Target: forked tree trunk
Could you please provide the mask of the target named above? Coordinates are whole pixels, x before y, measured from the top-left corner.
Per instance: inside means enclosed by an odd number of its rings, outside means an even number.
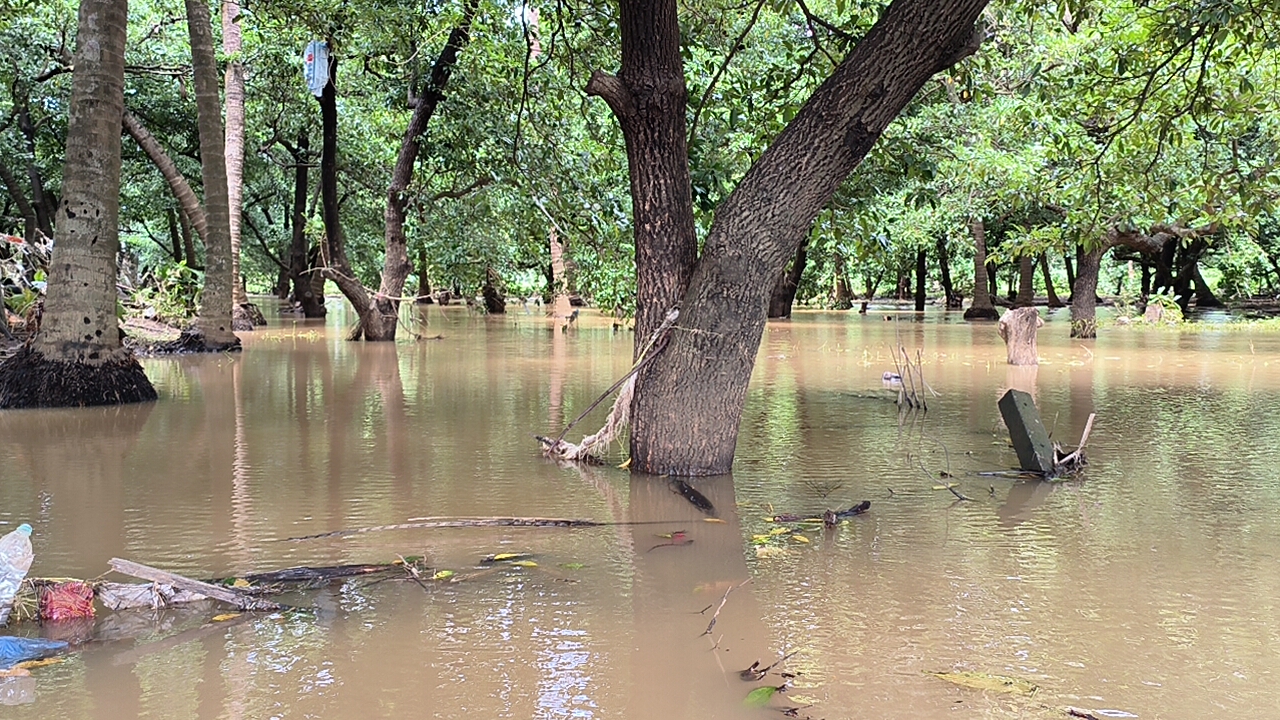
[[[1035,258],[1027,253],[1019,257],[1018,274],[1019,281],[1018,290],[1013,303],[1015,308],[1028,307],[1034,305],[1034,284]]]
[[[916,262],[916,269],[914,303],[914,308],[916,312],[924,312],[926,302],[927,252],[922,248],[917,251]]]
[[[239,0],[221,0],[221,13],[223,52],[228,59],[224,78],[225,92],[225,159],[227,176],[233,309],[247,303],[240,270],[241,248],[241,224],[245,123],[245,70],[240,58],[242,47],[242,35],[239,23],[240,7]],[[250,323],[246,329],[252,330],[254,324]]]
[[[124,57],[128,11],[126,0],[82,0],[80,5],[63,179],[53,255],[48,270],[48,287],[42,324],[36,340],[0,365],[0,407],[101,405],[154,400],[157,394],[130,350],[121,346],[116,314],[121,131],[120,118],[123,112]]]
[[[191,49],[201,153],[201,161],[205,211],[208,223],[206,240],[205,279],[196,326],[202,335],[204,348],[211,351],[240,349],[240,341],[232,331],[232,276],[228,202],[221,101],[209,10],[202,0],[185,0]]]
[[[989,282],[986,258],[985,225],[981,219],[972,219],[968,224],[975,244],[974,265],[974,296],[970,306],[964,313],[964,320],[998,320],[998,315],[989,292]]]
[[[1045,284],[1048,308],[1059,308],[1064,306],[1064,304],[1057,295],[1053,282],[1051,272],[1047,258],[1047,253],[1042,253],[1039,257],[1039,263]]]
[[[1077,254],[1076,282],[1072,292],[1071,319],[1070,337],[1083,339],[1096,338],[1097,334],[1096,309],[1096,293],[1101,260],[1110,246],[1104,246],[1085,251],[1084,246],[1078,246]]]
[[[325,317],[326,313],[323,297],[317,292],[312,275],[308,240],[306,235],[307,203],[309,192],[309,137],[305,131],[300,131],[295,145],[285,147],[290,151],[294,168],[294,194],[291,215],[291,235],[289,269],[293,297],[301,306],[305,318]]]
[[[768,317],[772,319],[789,318],[792,312],[792,306],[798,290],[798,285],[803,275],[807,262],[807,238],[797,250],[790,266],[780,276],[774,286],[770,295]]]
[[[724,474],[731,468],[746,390],[765,323],[769,293],[773,283],[841,182],[860,163],[882,132],[931,76],[976,49],[975,21],[986,0],[896,0],[750,169],[718,210],[682,298],[679,319],[664,352],[642,371],[633,400],[632,467],[643,472],[666,475]],[[588,89],[604,96],[620,119],[631,165],[639,292],[652,300],[679,286],[695,251],[684,126],[685,88],[681,71],[675,0],[622,0],[623,67],[620,79],[595,72]],[[675,223],[669,234],[650,236],[646,217]],[[647,340],[641,325],[636,341]]]

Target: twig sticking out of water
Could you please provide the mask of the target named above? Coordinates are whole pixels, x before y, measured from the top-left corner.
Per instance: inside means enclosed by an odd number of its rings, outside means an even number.
[[[715,611],[705,631],[699,637],[711,634],[718,620],[719,615],[725,605],[730,594],[733,590],[741,587],[751,582],[751,577],[741,583],[730,587],[726,590],[719,605]]]

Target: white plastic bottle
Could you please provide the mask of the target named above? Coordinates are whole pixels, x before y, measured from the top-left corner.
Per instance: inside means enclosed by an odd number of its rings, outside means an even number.
[[[33,528],[24,522],[15,530],[0,538],[0,625],[6,625],[18,590],[32,563],[33,553],[30,537]]]

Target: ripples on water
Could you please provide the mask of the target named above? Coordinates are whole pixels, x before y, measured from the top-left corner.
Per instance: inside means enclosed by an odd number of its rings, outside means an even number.
[[[539,459],[531,434],[553,434],[628,368],[632,338],[589,316],[567,334],[554,335],[539,315],[482,318],[464,310],[430,308],[428,332],[445,338],[380,347],[342,343],[339,330],[286,323],[248,337],[242,355],[145,361],[163,400],[132,408],[0,413],[0,521],[36,524],[36,575],[96,576],[116,555],[203,577],[298,565],[385,561],[416,553],[472,579],[462,583],[348,582],[300,598],[314,614],[239,619],[223,627],[204,627],[212,611],[170,611],[140,618],[145,635],[90,644],[61,664],[39,671],[36,703],[0,709],[4,717],[746,717],[737,669],[793,650],[794,701],[814,702],[813,717],[1060,717],[1062,705],[1121,710],[1145,717],[1249,717],[1280,704],[1275,688],[1280,488],[1273,461],[1280,451],[1280,338],[1236,332],[1194,334],[1108,328],[1096,343],[1069,342],[1057,315],[1041,332],[1042,366],[1030,372],[1007,368],[994,327],[932,316],[803,313],[767,329],[744,414],[735,474],[693,483],[716,507],[713,523],[660,480],[609,468],[562,469]],[[1084,480],[1047,486],[978,475],[1015,464],[994,401],[1010,385],[1032,390],[1055,437],[1070,445],[1092,411],[1098,414]],[[580,530],[401,530],[291,543],[288,537],[432,516],[542,516],[659,523]],[[848,507],[866,498],[873,509],[843,526],[758,554],[752,537],[770,532],[772,514]],[[880,380],[897,345],[920,350],[935,397],[926,415],[900,416]],[[1033,700],[963,689],[922,673],[965,669],[1032,679],[1043,688]],[[533,552],[538,568],[482,567],[480,557],[500,551]],[[956,476],[967,503],[938,488],[944,469]],[[694,541],[674,548],[658,535],[679,530]],[[711,636],[701,636],[720,601],[725,602]]]

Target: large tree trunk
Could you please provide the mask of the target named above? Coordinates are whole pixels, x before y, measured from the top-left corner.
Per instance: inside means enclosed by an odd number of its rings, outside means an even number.
[[[200,200],[166,151],[139,119],[126,109],[122,116],[122,127],[139,146],[158,169],[202,242],[207,245],[207,218]]]
[[[664,352],[642,370],[633,403],[632,468],[653,474],[698,475],[725,473],[731,468],[746,390],[766,320],[767,302],[774,280],[806,235],[814,219],[884,130],[930,76],[977,48],[974,24],[985,0],[896,0],[751,168],[718,210],[680,304],[681,314]],[[637,250],[653,238],[642,235],[648,208],[662,208],[657,217],[680,218],[674,230],[692,235],[687,161],[683,132],[685,108],[675,0],[622,0],[623,78],[594,73],[591,88],[611,87],[606,98],[617,115],[634,120],[640,107],[651,108],[654,97],[668,103],[664,127],[680,131],[670,144],[656,142],[622,120],[632,170]],[[653,93],[626,75],[637,59],[656,48],[666,50],[647,57],[664,63]],[[664,251],[658,263],[672,271],[660,276],[664,288],[678,284],[687,268]],[[646,280],[655,268],[638,263],[639,291],[656,295]],[[655,187],[636,187],[637,172],[651,173]],[[693,252],[693,243],[663,249]],[[680,195],[655,195],[655,188]]]
[[[241,8],[239,0],[222,0],[221,14],[223,50],[228,60],[224,78],[225,96],[225,161],[227,174],[233,310],[239,329],[254,330],[255,324],[250,318],[256,312],[256,308],[245,308],[248,302],[241,272],[241,226],[245,125],[245,70],[240,58],[243,42],[239,23]]]
[[[81,0],[62,187],[53,255],[48,272],[48,292],[40,331],[34,342],[0,365],[0,407],[104,405],[153,400],[157,394],[130,350],[121,346],[116,314],[116,295],[121,136],[119,120],[123,111],[124,55],[128,9],[126,0]]]
[[[922,248],[917,251],[914,302],[914,308],[916,312],[923,312],[925,308],[926,300],[927,260],[927,252]]]
[[[637,353],[685,293],[698,254],[688,162],[686,119],[687,92],[680,51],[680,31],[675,0],[621,0],[619,24],[622,44],[621,68],[617,77],[595,70],[585,92],[604,98],[617,118],[626,144],[632,205],[637,281],[635,349]],[[648,414],[633,415],[633,437],[661,433],[661,421]],[[648,373],[642,373],[637,380],[635,398],[644,397]]]
[[[1059,308],[1064,306],[1064,304],[1057,295],[1053,282],[1050,268],[1047,258],[1047,253],[1042,253],[1039,257],[1039,263],[1045,284],[1048,308]]]
[[[412,270],[407,251],[407,244],[404,227],[409,196],[408,189],[412,181],[421,138],[443,95],[443,91],[456,64],[459,52],[469,40],[470,26],[478,5],[478,0],[465,0],[462,19],[452,30],[444,47],[434,63],[427,83],[420,94],[403,137],[388,190],[385,214],[385,253],[380,288],[368,310],[360,314],[361,332],[367,341],[391,341],[395,339],[400,301],[406,279]]]
[[[191,49],[201,153],[202,175],[207,223],[205,277],[197,323],[198,330],[203,336],[203,347],[210,351],[233,350],[240,348],[240,341],[232,331],[232,276],[228,202],[221,101],[209,10],[202,0],[185,0]]]
[[[964,320],[998,320],[998,314],[994,306],[989,289],[989,282],[986,257],[985,224],[981,219],[972,219],[969,223],[970,230],[975,244],[974,265],[974,296],[970,306],[963,314]]]
[[[1018,273],[1019,283],[1017,292],[1013,303],[1015,308],[1028,307],[1034,305],[1034,284],[1035,258],[1027,253],[1019,257]]]
[[[290,269],[289,273],[293,288],[292,296],[301,306],[305,318],[325,317],[326,313],[323,297],[317,292],[312,278],[309,245],[305,230],[307,219],[307,202],[309,191],[309,137],[305,131],[300,131],[296,145],[289,147],[294,164],[294,194],[291,217]]]
[[[1076,282],[1072,294],[1070,337],[1083,339],[1096,338],[1097,334],[1096,311],[1097,298],[1096,293],[1101,260],[1110,246],[1104,245],[1087,251],[1082,245],[1077,248],[1077,259]]]
[[[807,263],[807,238],[797,250],[791,266],[783,272],[775,283],[770,296],[767,316],[771,319],[790,318],[792,311],[792,306],[798,290],[798,285],[801,279]]]

